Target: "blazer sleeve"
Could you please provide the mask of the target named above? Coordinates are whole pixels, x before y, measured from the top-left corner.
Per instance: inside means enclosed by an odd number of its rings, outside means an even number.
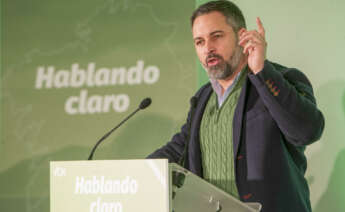
[[[187,128],[187,124],[184,124],[182,127],[180,132],[175,134],[169,142],[165,145],[158,149],[147,157],[148,159],[159,158],[164,158],[169,160],[169,163],[173,162],[176,163],[179,161],[183,153],[185,146],[186,137],[188,132]]]
[[[191,125],[191,118],[196,118],[196,108],[199,108],[203,105],[199,103],[196,104],[198,105],[194,105],[194,111],[192,108],[192,104],[190,109],[191,110],[189,110],[186,122],[181,128],[180,132],[176,133],[168,143],[157,150],[148,156],[147,158],[165,158],[169,160],[169,162],[173,162],[178,163],[184,152],[186,143],[188,139],[191,139],[191,131],[196,129],[194,125],[191,130],[192,123]],[[198,90],[194,96],[197,100],[198,103],[200,99],[211,87],[210,83],[207,83]]]
[[[321,137],[324,127],[324,118],[321,112],[317,107],[311,84],[307,78],[303,73],[296,69],[287,68],[270,62],[266,60],[262,71],[255,75],[251,73],[249,75],[249,79],[256,88],[261,98],[269,112],[288,141],[289,142],[297,146],[307,145],[313,143]]]

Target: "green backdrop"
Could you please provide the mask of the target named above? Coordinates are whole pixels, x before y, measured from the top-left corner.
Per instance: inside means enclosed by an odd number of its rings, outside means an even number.
[[[112,0],[86,1],[18,0],[1,0],[1,50],[0,55],[1,69],[0,186],[0,211],[9,212],[19,211],[40,212],[49,211],[49,160],[85,160],[95,142],[106,132],[137,107],[143,97],[150,96],[153,101],[152,106],[138,114],[101,145],[95,154],[94,159],[115,159],[142,158],[169,140],[185,120],[189,105],[189,99],[207,78],[201,67],[196,61],[189,22],[189,17],[196,6],[205,1]],[[307,177],[311,190],[311,200],[314,211],[345,211],[345,182],[345,130],[345,73],[342,66],[343,55],[341,51],[345,49],[345,2],[340,0],[304,2],[295,0],[289,1],[268,0],[264,1],[236,0],[247,20],[248,28],[255,28],[255,17],[260,16],[266,29],[268,48],[268,58],[273,61],[302,70],[312,82],[319,106],[326,118],[326,127],[322,139],[307,149],[308,164]],[[111,82],[106,80],[108,75],[115,79]],[[71,107],[75,113],[70,115]],[[87,92],[87,97],[82,97]]]

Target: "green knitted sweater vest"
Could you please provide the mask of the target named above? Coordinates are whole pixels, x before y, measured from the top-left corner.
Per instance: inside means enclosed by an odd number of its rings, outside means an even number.
[[[235,197],[239,198],[235,178],[233,147],[233,119],[235,110],[244,81],[246,73],[242,73],[240,78],[236,85],[220,108],[218,107],[217,98],[215,92],[212,93],[205,109],[202,119],[200,130],[200,142],[202,158],[203,175],[206,181],[207,181]]]

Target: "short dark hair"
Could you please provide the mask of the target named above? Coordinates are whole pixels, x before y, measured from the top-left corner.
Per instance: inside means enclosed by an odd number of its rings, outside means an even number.
[[[226,18],[228,24],[233,28],[234,32],[238,32],[241,28],[246,28],[246,23],[243,15],[240,9],[235,4],[230,1],[226,0],[219,0],[215,1],[211,1],[201,5],[194,11],[191,17],[191,26],[193,27],[194,22],[197,17],[216,11],[222,13]]]

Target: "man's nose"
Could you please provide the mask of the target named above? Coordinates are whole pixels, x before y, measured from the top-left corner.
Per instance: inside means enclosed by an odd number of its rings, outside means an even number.
[[[211,41],[207,41],[209,42],[206,42],[206,49],[205,49],[207,54],[214,53],[215,53],[216,49],[214,45]]]

